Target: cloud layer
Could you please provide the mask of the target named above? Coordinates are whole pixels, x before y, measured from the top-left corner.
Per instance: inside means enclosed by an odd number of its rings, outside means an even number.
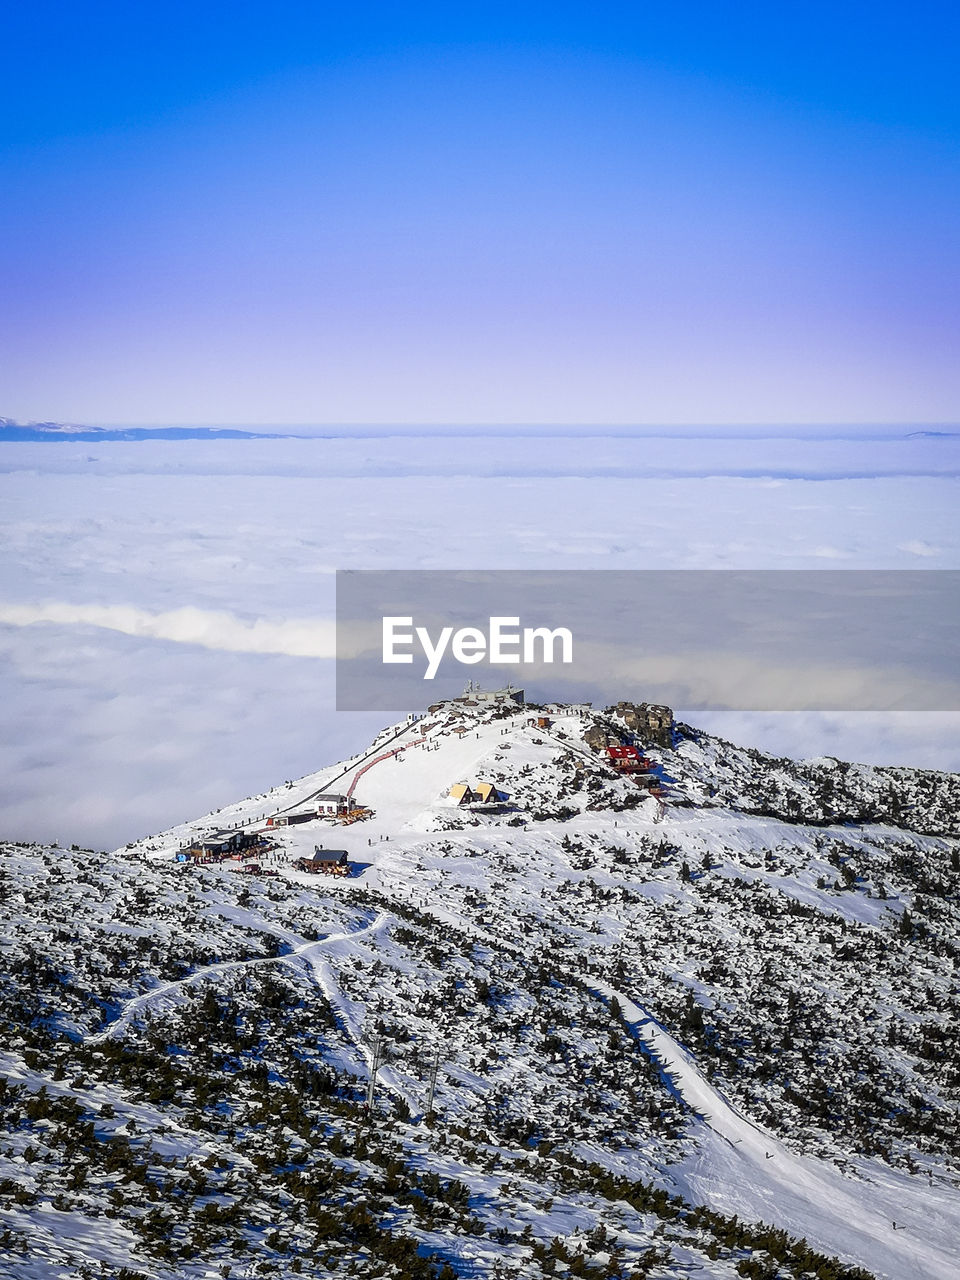
[[[855,440],[838,449],[809,441],[804,462],[811,480],[640,478],[644,442],[582,440],[509,442],[477,435],[467,441],[314,441],[298,455],[293,442],[271,460],[258,443],[4,446],[0,450],[0,594],[6,602],[0,622],[0,835],[114,846],[350,755],[391,718],[380,712],[335,714],[332,681],[334,569],[823,568],[822,547],[836,548],[843,568],[960,567],[956,479],[889,476],[870,480],[826,479],[834,471],[863,471],[873,460]],[[732,739],[791,753],[957,768],[960,762],[958,717],[947,715],[774,715],[718,712],[685,717]],[[749,441],[686,445],[682,459],[708,470],[788,462]],[[566,474],[537,477],[545,457]],[[423,474],[440,467],[469,474]],[[402,464],[420,474],[388,474]],[[602,463],[609,475],[585,476]]]
[[[0,604],[0,624],[27,626],[39,624],[78,625],[92,626],[136,637],[164,640],[215,650],[238,653],[276,654],[294,657],[331,658],[335,657],[335,624],[330,620],[314,619],[273,621],[260,618],[248,621],[228,612],[207,610],[189,606],[157,613],[129,605],[89,605],[53,602],[41,604]]]

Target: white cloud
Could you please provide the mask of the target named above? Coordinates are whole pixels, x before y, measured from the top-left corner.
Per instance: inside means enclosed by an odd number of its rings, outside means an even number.
[[[225,652],[276,654],[294,657],[333,658],[335,654],[335,623],[326,619],[270,620],[259,618],[247,621],[227,611],[207,610],[189,606],[163,612],[153,612],[130,605],[91,605],[53,602],[42,604],[0,604],[0,623],[16,626],[47,624],[93,626],[136,637],[166,640]]]
[[[820,662],[811,655],[777,663],[764,658],[761,651],[749,649],[743,656],[718,650],[631,654],[626,646],[582,644],[576,668],[541,668],[542,672],[558,684],[569,675],[587,670],[603,671],[604,686],[618,685],[674,705],[724,707],[757,712],[773,711],[794,712],[827,709],[889,712],[901,710],[927,711],[950,710],[960,705],[960,690],[955,679],[914,671],[906,662],[898,668],[883,666],[866,658],[858,665]]]
[[[889,765],[957,771],[960,767],[960,712],[821,712],[777,713],[694,711],[678,709],[681,719],[736,743],[750,745],[778,754],[799,758],[829,755],[841,759],[876,765]]]
[[[812,549],[810,553],[813,557],[824,559],[845,559],[850,557],[850,552],[831,545],[820,545]]]
[[[899,544],[897,549],[921,557],[933,557],[941,555],[941,548],[919,539],[915,539]]]
[[[226,652],[103,630],[80,634],[76,628],[51,625],[33,628],[0,627],[0,703],[4,730],[0,735],[0,838],[54,839],[111,848],[337,761],[364,746],[381,726],[382,716],[333,713],[332,662],[270,654]]]

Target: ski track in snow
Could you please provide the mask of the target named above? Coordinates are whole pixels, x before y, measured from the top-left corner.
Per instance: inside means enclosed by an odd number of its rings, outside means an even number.
[[[374,1054],[364,1034],[363,1020],[368,1008],[348,999],[343,994],[328,962],[323,958],[311,953],[309,960],[316,982],[342,1021],[346,1033],[357,1047],[364,1061],[368,1076],[373,1072]],[[404,1100],[413,1115],[421,1110],[420,1104],[407,1089],[396,1071],[385,1063],[378,1070],[376,1083]],[[352,940],[359,935],[345,935]]]
[[[917,1184],[915,1178],[871,1164],[872,1179],[851,1180],[830,1163],[794,1154],[774,1135],[736,1110],[707,1079],[691,1053],[673,1038],[650,1012],[601,980],[592,979],[588,988],[605,1001],[616,998],[627,1021],[663,1071],[667,1082],[698,1117],[697,1154],[687,1164],[671,1169],[683,1198],[749,1222],[767,1222],[827,1253],[866,1268],[885,1280],[957,1280],[956,1224],[960,1210],[956,1193]],[[512,946],[484,931],[471,929],[470,936],[489,945]],[[431,911],[434,918],[464,926],[451,912]]]
[[[594,980],[590,988],[605,999],[616,998],[626,1019],[680,1095],[704,1124],[698,1153],[691,1165],[679,1171],[694,1200],[749,1220],[761,1220],[778,1225],[837,1256],[896,1280],[956,1280],[958,1273],[954,1224],[950,1219],[950,1208],[956,1213],[956,1197],[944,1196],[925,1186],[919,1191],[907,1177],[890,1170],[882,1182],[852,1182],[830,1164],[794,1154],[775,1136],[737,1111],[706,1078],[692,1055],[668,1033],[649,1012],[612,987]]]
[[[96,1044],[112,1038],[130,1024],[152,1003],[185,986],[200,983],[211,977],[218,978],[229,971],[273,964],[292,963],[302,958],[311,962],[314,953],[347,942],[353,943],[381,932],[394,919],[389,913],[381,912],[371,924],[351,932],[342,932],[300,945],[289,952],[273,957],[253,957],[241,960],[226,961],[205,966],[182,978],[157,986],[127,1002],[119,1016],[101,1031],[85,1038],[87,1044]]]

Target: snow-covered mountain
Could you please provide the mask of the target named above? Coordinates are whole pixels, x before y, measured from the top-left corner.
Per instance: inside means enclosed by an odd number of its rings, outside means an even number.
[[[930,772],[772,759],[682,726],[645,739],[630,708],[542,707],[465,696],[387,729],[359,756],[112,853],[6,845],[0,868],[5,919],[0,1014],[5,1029],[0,1104],[0,1253],[10,1277],[354,1275],[812,1277],[954,1278],[960,1217],[960,1074],[958,777]],[[217,830],[269,844],[223,862],[177,861]],[[289,822],[316,807],[318,795],[349,793],[370,815],[346,826],[330,818]],[[305,868],[318,846],[348,855],[350,877],[316,875]],[[647,758],[637,781],[605,750],[608,740],[635,746]],[[450,788],[492,784],[500,798],[460,805]]]

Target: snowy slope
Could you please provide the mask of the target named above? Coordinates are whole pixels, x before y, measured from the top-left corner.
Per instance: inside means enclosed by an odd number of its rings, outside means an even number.
[[[682,1167],[681,1183],[687,1195],[749,1220],[775,1221],[795,1235],[805,1236],[841,1256],[857,1259],[882,1274],[955,1276],[955,1235],[960,1202],[956,1190],[932,1189],[929,1184],[895,1171],[872,1169],[870,1179],[854,1183],[828,1162],[797,1156],[774,1134],[738,1112],[706,1078],[694,1059],[647,1011],[619,995],[626,1019],[633,1025],[685,1100],[711,1132],[698,1134],[697,1154]],[[619,996],[609,987],[602,988],[606,997]]]
[[[67,1083],[83,1109],[88,1076],[114,1112],[153,1106],[150,1146],[168,1123],[216,1159],[201,1178],[187,1138],[177,1158],[184,1187],[226,1180],[254,1216],[274,1217],[273,1234],[219,1218],[202,1191],[183,1203],[169,1256],[156,1244],[149,1200],[124,1202],[111,1259],[158,1274],[206,1275],[207,1258],[245,1275],[267,1274],[280,1254],[326,1274],[303,1217],[305,1171],[324,1159],[329,1192],[306,1216],[342,1243],[332,1270],[351,1260],[368,1275],[391,1274],[390,1249],[410,1247],[463,1275],[555,1273],[580,1252],[585,1274],[831,1276],[952,1277],[960,1213],[955,964],[960,950],[958,843],[943,831],[955,777],[775,761],[685,729],[672,750],[646,744],[664,788],[663,804],[617,773],[583,735],[615,720],[584,707],[546,707],[552,725],[537,729],[528,708],[459,699],[387,729],[358,757],[235,804],[106,857],[10,847],[2,863],[10,920],[6,953],[30,978],[31,1000],[11,981],[3,989],[5,1017],[16,1032],[10,1079]],[[350,788],[373,817],[345,828],[324,820],[271,830],[270,877],[175,863],[176,849],[214,827],[262,828],[269,816],[298,810],[318,791]],[[36,1202],[0,1209],[27,1236],[38,1205],[59,1204],[79,1222],[99,1203],[89,1188],[72,1190],[51,1149],[46,1193],[25,1150],[46,1150],[35,1119],[0,1171]],[[10,1274],[47,1276],[93,1251],[57,1243],[38,1218],[44,1248]],[[341,881],[302,874],[294,864],[318,845],[349,851],[355,874]],[[504,802],[496,808],[458,809],[448,792],[459,781],[496,783]],[[373,1122],[361,1110],[378,1041],[386,1051]],[[362,1190],[379,1234],[366,1243],[345,1178]],[[276,1114],[289,1118],[269,1140],[256,1130]],[[136,1082],[160,1071],[154,1098]],[[436,1120],[424,1116],[434,1071]]]

